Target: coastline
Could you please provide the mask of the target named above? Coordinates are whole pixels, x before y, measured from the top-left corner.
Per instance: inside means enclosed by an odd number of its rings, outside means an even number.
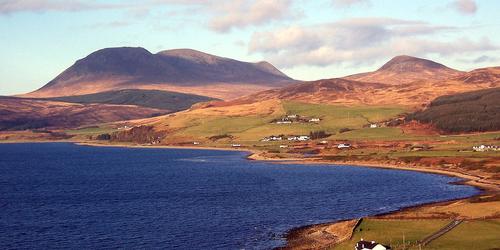
[[[462,180],[449,184],[468,185],[474,187],[479,191],[478,194],[468,197],[420,204],[402,208],[392,211],[368,216],[367,218],[373,218],[392,217],[397,218],[397,214],[408,211],[424,208],[432,208],[456,202],[464,202],[473,198],[483,196],[487,194],[497,194],[500,190],[500,184],[486,181],[482,177],[465,173],[447,170],[415,166],[404,166],[396,164],[390,164],[386,162],[368,161],[330,161],[320,160],[313,158],[274,158],[266,156],[264,151],[242,148],[207,147],[193,146],[146,145],[122,144],[112,144],[93,142],[65,140],[57,141],[0,141],[0,143],[72,143],[76,145],[86,146],[105,147],[138,148],[177,149],[210,150],[233,151],[245,152],[249,154],[245,158],[248,160],[265,161],[271,163],[317,165],[344,166],[376,168],[411,171],[443,175],[460,178]],[[285,233],[286,245],[276,249],[300,249],[304,247],[300,244],[304,243],[308,246],[323,241],[327,242],[319,248],[332,247],[342,242],[337,240],[332,241],[324,238],[338,238],[338,235],[325,233],[332,228],[338,227],[339,223],[357,221],[356,226],[361,218],[352,218],[346,220],[336,221],[318,224],[306,225],[290,229]],[[350,238],[352,236],[355,226],[351,230]],[[311,242],[311,237],[315,235],[316,237]]]

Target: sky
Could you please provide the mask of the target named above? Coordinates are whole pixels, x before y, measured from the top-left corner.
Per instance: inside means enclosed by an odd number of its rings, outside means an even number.
[[[246,61],[268,61],[288,75],[298,80],[312,80],[345,76],[351,74],[375,70],[393,57],[399,55],[408,55],[430,59],[461,71],[490,66],[500,66],[500,0],[423,0],[415,1],[383,0],[158,0],[131,1],[127,0],[0,0],[0,95],[10,95],[28,92],[40,88],[76,61],[99,49],[111,47],[143,47],[153,53],[168,49],[189,48],[220,56]]]

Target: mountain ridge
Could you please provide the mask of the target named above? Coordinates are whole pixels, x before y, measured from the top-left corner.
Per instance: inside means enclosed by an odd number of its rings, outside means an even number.
[[[394,85],[399,85],[414,82],[421,80],[430,81],[442,80],[457,76],[465,72],[450,68],[442,64],[426,59],[405,55],[401,55],[392,58],[378,69],[375,71],[355,74],[344,77],[346,79],[367,82],[373,82],[384,83]]]
[[[117,47],[98,50],[77,61],[41,88],[24,96],[31,97],[48,97],[90,94],[104,91],[135,88],[177,91],[186,93],[199,94],[207,91],[207,86],[214,85],[219,88],[222,84],[227,88],[244,86],[238,90],[250,92],[254,89],[260,90],[283,86],[295,81],[267,62],[250,63],[217,56],[190,49],[183,49],[165,50],[154,54],[141,47]],[[204,91],[192,92],[196,89],[204,88]],[[225,89],[227,96],[232,97]],[[220,98],[212,95],[211,97]]]

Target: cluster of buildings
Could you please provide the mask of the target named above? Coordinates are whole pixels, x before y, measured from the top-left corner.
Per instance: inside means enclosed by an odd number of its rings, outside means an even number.
[[[272,135],[272,136],[265,137],[261,140],[262,142],[277,141],[287,140],[290,141],[307,141],[311,139],[310,136],[305,135],[295,136],[290,136],[286,138],[283,136],[276,136]]]
[[[492,151],[500,151],[500,147],[499,147],[495,145],[481,145],[477,146],[474,146],[472,147],[473,151],[479,152]]]
[[[272,123],[281,124],[301,123],[318,123],[322,120],[320,118],[312,117],[313,118],[305,117],[295,114],[291,114],[285,116],[280,119],[272,121],[274,122]]]

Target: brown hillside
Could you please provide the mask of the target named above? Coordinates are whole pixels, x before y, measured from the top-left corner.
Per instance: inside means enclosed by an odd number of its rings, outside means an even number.
[[[490,84],[492,88],[493,87],[496,87],[500,85],[500,67],[491,67],[487,68],[484,68],[476,69],[466,73],[462,74],[456,78],[457,81],[461,81],[465,83],[472,84]]]
[[[154,115],[164,114],[169,111],[126,105],[90,104],[77,104],[61,102],[19,98],[5,97],[0,97],[0,130],[18,130],[42,128],[68,128],[86,125],[150,117]]]
[[[347,79],[368,82],[373,82],[384,83],[392,85],[397,85],[409,83],[422,80],[428,81],[433,80],[443,80],[460,75],[463,72],[452,69],[444,65],[425,59],[408,56],[396,56],[377,70],[373,72],[363,73],[353,75],[345,77]]]

